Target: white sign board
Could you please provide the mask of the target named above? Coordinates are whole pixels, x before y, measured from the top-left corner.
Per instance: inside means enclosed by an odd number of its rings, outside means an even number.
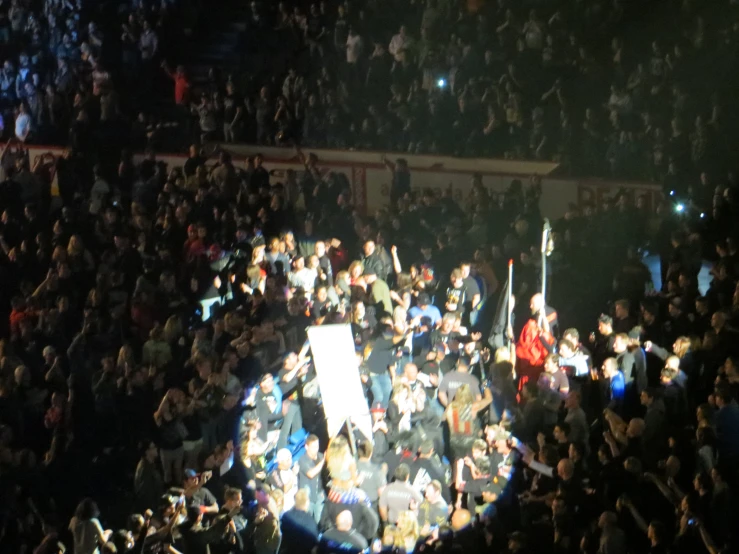
[[[367,438],[372,439],[372,421],[366,398],[363,391],[351,328],[348,324],[310,326],[307,332],[319,385],[329,436],[335,437],[348,418]]]

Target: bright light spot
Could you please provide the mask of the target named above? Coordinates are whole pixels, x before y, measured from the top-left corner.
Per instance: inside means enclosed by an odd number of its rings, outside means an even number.
[[[700,213],[700,217],[701,219],[705,218],[705,213]]]
[[[440,88],[444,88],[446,85],[446,80],[442,78],[439,78],[437,82],[437,86]]]
[[[671,195],[669,196],[674,196],[675,192],[674,190],[671,190],[669,194]]]
[[[675,206],[675,208],[676,212],[681,213],[683,212],[685,208],[683,204],[681,203],[680,203]]]

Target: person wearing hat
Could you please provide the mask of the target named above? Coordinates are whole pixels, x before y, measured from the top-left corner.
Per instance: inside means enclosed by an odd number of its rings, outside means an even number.
[[[219,509],[216,497],[210,491],[205,485],[212,476],[212,472],[208,471],[199,474],[193,469],[184,469],[183,494],[189,507],[195,507],[202,513],[214,514],[218,513]]]
[[[432,304],[429,294],[425,292],[422,292],[418,294],[416,301],[416,305],[409,309],[408,314],[410,318],[414,318],[418,317],[422,318],[426,317],[432,327],[436,327],[440,324],[442,317],[441,313],[437,307]]]
[[[373,450],[372,460],[377,463],[382,463],[385,455],[389,450],[389,441],[388,437],[389,429],[388,425],[385,419],[386,410],[380,402],[374,404],[370,410],[373,423],[373,434],[372,441],[374,445]]]

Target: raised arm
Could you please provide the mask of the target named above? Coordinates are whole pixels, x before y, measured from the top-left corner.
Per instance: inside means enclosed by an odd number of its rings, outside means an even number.
[[[392,245],[390,250],[392,258],[393,268],[396,274],[401,274],[402,268],[397,252],[397,246]]]
[[[644,344],[644,349],[648,352],[652,353],[664,361],[670,356],[670,352],[667,350],[655,344],[650,341],[646,341]]]
[[[631,514],[635,522],[639,528],[646,534],[648,530],[648,525],[647,523],[628,497],[629,496],[624,495],[623,499],[619,499],[621,505],[627,509]]]

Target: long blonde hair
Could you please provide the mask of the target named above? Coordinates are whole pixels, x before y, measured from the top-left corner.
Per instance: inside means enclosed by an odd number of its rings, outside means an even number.
[[[679,358],[683,358],[688,351],[691,347],[691,341],[689,337],[683,336],[679,336],[675,341],[673,346],[674,350],[674,354]]]
[[[393,546],[397,548],[398,547],[407,548],[407,544],[411,541],[414,545],[420,536],[420,532],[416,514],[408,510],[400,512],[394,533],[394,539]]]
[[[455,408],[461,408],[472,404],[474,400],[469,384],[464,384],[458,388],[455,394],[454,398],[451,403]]]
[[[396,405],[399,405],[399,397],[404,391],[407,395],[406,401],[410,399],[412,395],[412,393],[409,385],[405,383],[401,382],[397,382],[393,388],[392,392],[391,401],[396,403]]]
[[[325,456],[326,460],[326,466],[332,479],[338,482],[337,484],[345,483],[351,480],[356,473],[356,463],[352,455],[347,439],[341,435],[338,435],[330,440]]]

